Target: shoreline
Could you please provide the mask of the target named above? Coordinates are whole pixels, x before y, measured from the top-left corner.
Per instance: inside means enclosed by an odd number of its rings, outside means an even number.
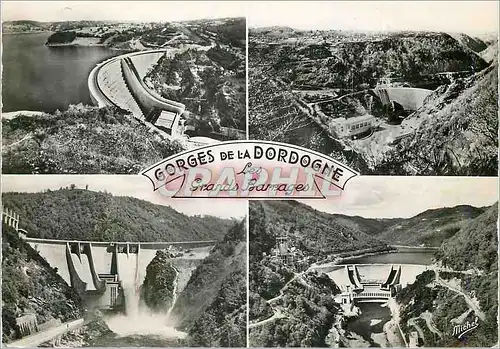
[[[392,247],[396,249],[401,252],[404,252],[404,250],[409,250],[413,251],[414,250],[431,251],[435,251],[439,250],[439,247],[427,246],[417,246],[397,245],[389,245]]]
[[[37,111],[22,110],[18,111],[4,112],[1,113],[1,117],[2,119],[11,120],[17,117],[22,115],[25,116],[34,117],[43,115],[48,113],[41,111]]]
[[[99,47],[114,51],[123,52],[133,52],[146,51],[150,49],[145,49],[141,50],[126,48],[120,48],[107,46],[106,44],[100,44],[98,43],[94,44],[90,44],[78,43],[70,42],[72,43],[50,44],[45,44],[46,47],[51,48],[71,47],[82,48],[86,48]]]
[[[357,251],[353,251],[350,253],[359,253],[352,255],[343,257],[339,255],[333,255],[333,259],[329,261],[323,260],[325,261],[316,262],[310,265],[308,269],[315,268],[324,268],[336,266],[341,265],[343,263],[352,259],[360,258],[370,256],[397,252],[397,249],[393,249],[389,246],[381,250],[376,251],[372,250],[373,251],[367,251],[366,249]]]
[[[380,251],[366,252],[350,256],[342,257],[338,257],[339,261],[339,265],[341,263],[348,262],[349,260],[366,257],[368,256],[372,256],[390,253],[395,253],[399,251],[396,249],[392,249],[389,245],[388,248]]]
[[[404,246],[400,245],[388,245],[387,247],[381,250],[375,251],[377,250],[369,251],[367,249],[356,251],[352,251],[353,254],[348,256],[336,255],[331,255],[334,256],[332,260],[323,262],[322,261],[311,264],[308,268],[321,268],[337,266],[342,265],[350,260],[355,259],[372,256],[394,253],[400,253],[420,251],[436,251],[439,249],[435,247]]]
[[[10,32],[2,32],[2,35],[10,35],[15,34],[13,35],[26,34],[32,34],[49,33],[54,33],[54,32],[49,30],[46,30],[42,31],[28,31]]]
[[[98,44],[100,43],[93,44],[89,44],[75,43],[71,42],[72,43],[49,44],[45,44],[46,47],[108,47],[104,44]]]

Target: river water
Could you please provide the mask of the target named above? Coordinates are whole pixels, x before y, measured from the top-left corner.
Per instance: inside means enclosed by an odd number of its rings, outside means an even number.
[[[391,314],[388,307],[384,307],[378,303],[363,303],[357,305],[361,312],[360,316],[350,320],[347,322],[346,329],[347,330],[355,334],[350,336],[353,340],[352,341],[353,346],[366,347],[384,347],[389,346],[383,328],[386,323],[391,320]]]
[[[408,249],[391,253],[377,254],[346,259],[340,264],[413,264],[428,265],[432,264],[435,251],[433,250],[416,250]]]
[[[126,314],[115,314],[104,319],[109,328],[116,335],[106,336],[99,341],[99,346],[107,346],[109,341],[120,343],[121,346],[173,346],[173,343],[178,343],[186,337],[186,333],[177,330],[169,324],[176,321],[170,318],[170,312],[174,305],[175,297],[169,309],[165,314],[152,312],[140,298],[140,288],[143,280],[139,278],[138,270],[139,266],[139,254],[132,254],[118,253],[117,258],[120,274],[121,284],[125,296]],[[177,272],[175,281],[174,289],[177,289]]]
[[[2,35],[3,50],[2,54],[3,72],[2,90],[3,112],[23,110],[32,110],[48,112],[53,112],[58,109],[65,110],[71,104],[77,104],[81,102],[85,104],[91,104],[87,83],[88,74],[96,64],[110,57],[121,54],[121,52],[102,47],[46,47],[45,42],[52,33],[44,32],[45,33],[7,34]]]
[[[90,346],[97,347],[177,347],[186,346],[186,342],[181,339],[175,338],[166,338],[161,336],[155,335],[132,335],[126,336],[106,335],[93,340],[90,344]]]
[[[347,332],[347,338],[350,347],[387,347],[391,346],[384,331],[384,325],[391,320],[392,316],[389,308],[381,303],[359,303],[355,305],[362,311],[360,315],[347,321],[345,328]],[[342,264],[385,264],[389,265],[400,264],[410,264],[431,265],[435,250],[402,249],[396,252],[356,257],[343,261]],[[397,331],[394,336],[402,343],[404,342]]]

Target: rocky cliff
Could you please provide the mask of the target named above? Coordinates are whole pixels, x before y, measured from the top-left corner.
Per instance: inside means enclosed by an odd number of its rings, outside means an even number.
[[[157,250],[156,255],[146,268],[146,275],[143,283],[141,287],[141,298],[149,308],[155,312],[167,313],[169,308],[172,306],[175,298],[175,285],[177,276],[177,272],[170,262],[169,260],[171,256],[169,252],[161,250]]]
[[[189,333],[189,346],[222,346],[241,347],[246,346],[246,235],[245,220],[232,226],[227,232],[223,240],[218,243],[204,260],[193,272],[185,288],[179,296],[172,313],[172,317],[176,319],[178,326]]]

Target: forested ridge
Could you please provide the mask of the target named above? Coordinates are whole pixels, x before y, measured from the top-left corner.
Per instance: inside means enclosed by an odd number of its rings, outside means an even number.
[[[448,34],[439,32],[415,32],[409,31],[389,33],[372,33],[332,31],[311,32],[307,31],[289,31],[280,33],[278,29],[256,29],[250,31],[249,62],[250,69],[265,62],[272,70],[266,74],[276,75],[285,81],[297,86],[333,87],[346,90],[352,88],[363,89],[362,83],[374,88],[378,78],[390,75],[394,72],[404,80],[421,87],[427,86],[430,76],[443,72],[466,71],[480,71],[488,65],[481,57]],[[311,43],[311,39],[315,39],[321,43]]]
[[[453,286],[447,287],[438,282],[435,271],[428,271],[418,276],[416,282],[403,289],[396,297],[401,306],[401,324],[405,332],[409,329],[408,320],[416,321],[424,330],[424,340],[425,346],[445,347],[463,345],[464,339],[467,346],[489,347],[498,342],[498,324],[497,320],[498,306],[498,238],[497,234],[498,202],[474,219],[461,227],[453,236],[445,240],[436,254],[436,259],[445,266],[458,271],[475,270],[475,274],[469,275],[456,272],[439,272],[440,279]],[[458,324],[463,324],[466,320],[473,321],[476,316],[480,317],[478,327],[464,337],[461,342],[453,332],[453,327]],[[428,311],[432,314],[432,321],[442,334],[437,336],[429,330],[424,319]],[[482,314],[476,312],[465,300],[465,295],[477,303]]]
[[[336,315],[341,313],[330,297],[338,292],[337,285],[324,275],[308,272],[301,274],[310,264],[332,253],[338,256],[357,249],[363,249],[367,240],[377,241],[381,249],[390,244],[441,246],[435,257],[442,263],[456,270],[475,270],[481,272],[474,275],[440,272],[441,276],[453,284],[454,290],[437,283],[434,272],[428,271],[419,276],[416,282],[406,287],[398,294],[397,299],[401,306],[401,325],[405,333],[413,332],[412,322],[423,328],[425,346],[455,346],[460,344],[453,332],[453,326],[461,322],[466,314],[472,320],[475,311],[467,313],[469,305],[456,289],[460,288],[466,293],[475,292],[485,318],[467,340],[477,346],[491,346],[496,342],[498,292],[497,259],[498,244],[496,231],[497,205],[480,208],[464,205],[427,210],[411,218],[370,219],[320,212],[304,204],[293,201],[251,201],[250,206],[250,275],[250,322],[255,325],[250,330],[250,343],[255,346],[326,346],[325,340]],[[294,248],[294,266],[281,262],[273,256],[276,248],[276,237],[287,233],[289,237],[288,248]],[[442,333],[439,337],[428,328],[425,319],[429,316]],[[351,238],[350,233],[357,234],[358,238]]]
[[[279,319],[251,328],[249,334],[250,345],[259,347],[276,346],[290,347],[301,346],[320,347],[325,345],[325,339],[334,320],[334,315],[338,313],[338,309],[331,295],[339,292],[338,286],[324,274],[311,273],[289,283],[281,298],[271,306],[266,301],[280,295],[280,290],[295,276],[293,268],[270,257],[271,251],[275,244],[276,233],[283,232],[285,223],[297,215],[309,225],[311,230],[316,229],[318,241],[323,239],[321,230],[326,228],[328,214],[323,215],[309,207],[298,202],[288,201],[281,202],[277,201],[259,202],[253,200],[250,204],[250,224],[249,228],[250,242],[250,272],[249,276],[250,288],[249,318],[251,322],[258,322],[272,317],[277,306],[286,314],[285,319]],[[301,233],[291,236],[291,244],[299,249],[300,256],[314,256],[312,261],[317,259],[335,247],[327,246],[320,248],[320,244],[311,245],[312,250],[308,249],[303,240],[295,241]],[[331,230],[325,230],[324,235],[333,234],[337,237]],[[277,219],[278,212],[283,216],[281,221]],[[316,239],[309,236],[309,241]],[[340,243],[345,244],[346,240]]]
[[[261,226],[267,232],[251,231],[251,254],[267,253],[275,243],[275,236],[282,231],[287,231],[298,249],[318,258],[325,257],[329,254],[369,248],[386,248],[387,244],[373,237],[374,233],[383,229],[390,221],[386,220],[367,219],[360,217],[352,217],[340,215],[334,215],[318,211],[302,203],[286,200],[288,201],[253,201],[249,203],[255,214],[250,218],[256,223],[265,218],[266,224]]]
[[[242,347],[246,346],[246,228],[245,220],[234,224],[227,232],[222,241],[218,242],[207,257],[193,272],[186,286],[179,296],[172,312],[172,316],[177,319],[178,326],[189,333],[189,346],[204,346],[215,347],[219,346]]]
[[[157,205],[146,201],[130,197],[114,196],[108,193],[68,187],[64,189],[35,193],[17,193],[13,192],[3,193],[3,205],[13,210],[20,215],[19,228],[26,230],[29,237],[52,239],[66,239],[104,241],[181,241],[221,239],[233,221],[210,216],[188,216],[168,206]]]
[[[452,236],[464,226],[484,212],[488,208],[462,205],[427,210],[409,218],[390,218],[376,219],[321,212],[301,202],[291,201],[269,201],[251,202],[250,206],[255,208],[255,214],[251,219],[259,220],[266,216],[268,236],[267,248],[262,248],[266,234],[257,234],[251,241],[251,246],[256,253],[266,253],[275,243],[275,235],[279,232],[284,230],[296,237],[297,244],[301,250],[317,253],[322,256],[332,253],[339,253],[368,248],[383,248],[391,244],[397,245],[424,246],[439,247],[443,241]]]
[[[498,202],[492,206],[484,210],[482,214],[465,226],[452,237],[443,243],[438,253],[438,257],[445,265],[458,270],[465,270],[470,268],[474,268],[488,272],[496,271],[498,268],[497,262],[498,244],[497,227],[496,223],[498,214]]]

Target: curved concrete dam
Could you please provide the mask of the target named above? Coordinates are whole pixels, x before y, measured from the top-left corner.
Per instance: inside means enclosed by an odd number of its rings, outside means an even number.
[[[184,124],[180,125],[181,117],[185,110],[185,104],[164,98],[151,89],[145,84],[144,79],[149,70],[157,64],[160,58],[164,56],[171,57],[181,51],[178,49],[157,49],[124,54],[111,58],[97,65],[90,73],[88,79],[89,92],[93,103],[99,107],[114,106],[124,109],[133,114],[135,118],[145,121],[150,125],[154,125],[159,132],[167,131],[166,136],[173,136],[188,148],[193,148],[219,142],[218,140],[207,138],[203,141],[197,140],[190,140],[184,133]]]
[[[354,264],[358,274],[359,283],[374,283],[385,284],[391,275],[391,271],[395,264]],[[414,282],[417,276],[427,270],[434,270],[431,266],[427,265],[409,264],[397,264],[398,268],[401,268],[399,279],[400,283],[403,287]],[[347,271],[346,273],[346,265],[338,265],[325,268],[312,268],[315,270],[324,272],[341,288],[352,284]]]
[[[187,283],[192,272],[210,252],[216,241],[156,242],[108,242],[52,240],[30,238],[24,239],[42,256],[57,273],[84,298],[88,306],[104,309],[113,308],[122,304],[127,295],[138,291],[144,280],[146,269],[155,256],[158,250],[171,250],[175,257],[171,257],[171,262],[178,272],[178,283],[176,291],[180,293]]]
[[[373,90],[380,99],[383,105],[391,103],[393,101],[399,103],[406,110],[410,111],[414,111],[421,107],[428,95],[429,95],[434,91],[420,88],[402,87],[378,87]]]
[[[172,56],[178,50],[172,49],[162,49],[160,50],[152,50],[129,53],[111,58],[97,65],[90,73],[88,79],[88,85],[92,102],[100,107],[109,106],[116,106],[129,111],[138,119],[144,120],[153,109],[164,110],[175,113],[177,117],[185,110],[185,106],[181,103],[165,99],[157,95],[144,84],[143,80],[147,73],[159,60],[164,55]]]

